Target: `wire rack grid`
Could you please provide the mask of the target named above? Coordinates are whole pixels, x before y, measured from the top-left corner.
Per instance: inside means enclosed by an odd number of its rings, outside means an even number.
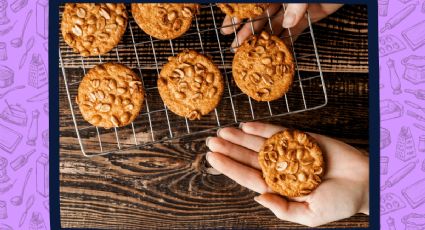
[[[217,128],[234,125],[240,122],[259,120],[297,113],[321,108],[327,104],[327,94],[309,13],[307,12],[308,29],[299,34],[292,34],[289,28],[286,35],[280,37],[286,41],[293,53],[296,71],[293,86],[282,98],[271,102],[256,102],[239,90],[231,77],[231,68],[226,60],[233,56],[232,49],[223,42],[224,38],[220,31],[223,26],[217,26],[217,15],[223,15],[215,4],[206,4],[201,6],[201,14],[195,17],[192,27],[183,37],[195,36],[199,40],[196,47],[191,48],[211,57],[221,71],[225,81],[225,87],[224,94],[219,106],[207,116],[202,117],[200,121],[190,121],[172,114],[162,102],[153,102],[158,100],[159,96],[156,85],[156,77],[159,73],[161,65],[165,64],[167,56],[176,55],[179,49],[186,49],[177,43],[182,39],[163,41],[157,40],[147,35],[145,40],[136,41],[135,32],[142,33],[134,20],[130,16],[128,28],[130,37],[129,42],[121,42],[107,57],[99,56],[97,62],[111,61],[120,63],[124,60],[119,54],[124,50],[133,50],[136,63],[135,69],[140,75],[146,94],[143,110],[132,124],[125,127],[106,129],[93,126],[84,121],[74,100],[77,94],[78,86],[82,76],[86,74],[88,68],[87,59],[80,56],[71,56],[65,52],[63,47],[59,47],[59,64],[73,123],[81,150],[84,156],[88,157],[108,154],[155,143],[207,132]],[[227,26],[233,27],[234,37],[238,47],[237,27],[247,25],[251,28],[251,32],[255,35],[254,26],[255,21],[266,20],[267,26],[273,35],[272,20],[280,14],[270,15],[267,10],[267,16],[238,23],[232,17],[232,24]],[[299,60],[312,56],[316,58],[315,71],[309,71],[307,75],[300,71]],[[310,53],[303,50],[303,55],[298,55],[296,51],[297,47],[293,42],[296,35],[299,40],[311,42]],[[66,66],[69,62],[80,63],[81,75],[68,73]],[[156,42],[169,43],[168,51],[170,55],[158,53]],[[211,27],[201,28],[204,24],[200,18],[204,15],[209,15],[208,20],[212,20]],[[141,60],[143,58],[154,61],[148,65],[143,65]],[[149,49],[150,56],[145,55],[145,49]],[[308,92],[317,92],[309,96]]]

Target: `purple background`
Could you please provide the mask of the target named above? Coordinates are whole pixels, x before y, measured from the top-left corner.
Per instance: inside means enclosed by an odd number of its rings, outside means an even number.
[[[46,181],[45,175],[48,171],[48,143],[43,143],[43,139],[48,141],[48,135],[43,138],[43,133],[48,129],[47,82],[47,66],[48,62],[47,51],[47,28],[48,4],[47,0],[31,0],[27,1],[7,0],[0,0],[0,145],[0,229],[49,229],[49,210],[48,192],[43,185]],[[34,149],[25,164],[19,164],[14,160]],[[22,197],[22,203],[16,202],[22,191],[25,179],[30,169],[32,170]],[[17,46],[19,39],[23,30],[27,15],[30,15],[27,26],[22,38],[22,44]],[[26,87],[11,91],[1,98],[3,93],[18,86]],[[38,120],[33,118],[34,112],[38,111]],[[35,141],[34,145],[28,144],[28,139]],[[23,57],[26,52],[28,47],[27,58]],[[29,205],[32,198],[33,206]],[[34,41],[31,49],[31,39]],[[26,217],[24,215],[27,208]]]

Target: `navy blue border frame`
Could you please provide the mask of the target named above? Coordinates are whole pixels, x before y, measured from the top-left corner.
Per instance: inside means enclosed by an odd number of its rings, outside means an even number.
[[[369,148],[370,170],[370,204],[369,227],[360,229],[380,229],[380,210],[379,206],[380,200],[379,184],[380,186],[379,141],[380,136],[379,129],[380,125],[379,102],[379,78],[378,33],[378,13],[377,1],[373,0],[332,0],[328,1],[313,0],[307,2],[312,3],[325,3],[366,4],[368,11],[368,45],[369,77]],[[49,7],[49,44],[49,127],[49,153],[49,157],[50,165],[49,169],[50,181],[50,193],[49,197],[50,201],[50,229],[62,229],[60,225],[59,186],[59,86],[59,52],[58,54],[59,40],[59,5],[66,2],[87,2],[87,0],[49,0]],[[138,1],[122,0],[107,0],[109,2],[120,2],[129,3]],[[156,1],[143,1],[146,2],[186,2],[184,1],[167,1],[160,0]],[[106,0],[92,0],[89,2],[105,2]],[[306,2],[297,0],[293,1],[289,0],[284,2]],[[213,2],[211,1],[197,1],[203,3]],[[243,1],[246,2],[261,2],[261,0],[256,1]],[[282,2],[270,0],[266,2]]]

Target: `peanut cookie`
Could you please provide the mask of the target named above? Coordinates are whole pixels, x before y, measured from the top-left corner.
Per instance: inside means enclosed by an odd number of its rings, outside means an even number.
[[[176,3],[134,3],[131,5],[132,9],[132,14],[139,27],[146,33],[158,39],[164,40],[177,38],[186,32],[190,28],[194,15],[198,13],[199,8],[199,4],[194,4],[184,3],[180,4]]]
[[[258,159],[267,185],[274,191],[286,197],[297,197],[310,194],[321,182],[324,174],[324,162],[321,149],[313,138],[309,135],[303,132],[296,130],[286,130],[277,133],[265,141],[259,153]]]
[[[293,81],[294,69],[293,58],[291,53],[283,41],[277,37],[269,34],[263,31],[260,35],[253,35],[243,43],[236,51],[233,61],[232,69],[233,77],[237,85],[245,94],[258,101],[270,101],[275,100],[283,96],[289,89]]]
[[[79,53],[83,56],[92,56],[104,54],[113,49],[119,42],[126,29],[127,23],[127,12],[124,4],[116,4],[108,3],[104,4],[86,3],[66,3],[62,17],[61,26],[61,30],[64,40],[75,52]]]
[[[90,123],[95,126],[107,128],[124,126],[129,124],[136,118],[143,106],[144,96],[144,90],[139,77],[130,69],[123,65],[114,63],[105,63],[94,67],[85,75],[79,86],[76,101],[79,106],[83,118]]]
[[[227,15],[241,19],[250,18],[258,16],[264,13],[267,8],[268,8],[269,4],[270,3],[220,3],[216,5]]]
[[[178,54],[176,57],[170,57],[168,63],[164,65],[160,73],[158,81],[158,89],[162,99],[169,109],[178,115],[185,117],[191,120],[200,119],[202,115],[206,115],[211,111],[219,104],[224,88],[223,78],[219,70],[209,58],[192,50],[188,50]]]

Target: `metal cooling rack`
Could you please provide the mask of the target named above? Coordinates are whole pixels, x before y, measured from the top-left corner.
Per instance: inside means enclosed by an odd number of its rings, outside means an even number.
[[[105,61],[122,62],[119,49],[123,50],[133,49],[137,63],[135,70],[140,74],[146,94],[144,108],[136,119],[129,126],[109,129],[105,129],[92,126],[83,119],[77,106],[74,102],[80,80],[87,70],[87,59],[79,56],[71,55],[64,48],[59,48],[59,67],[61,71],[73,121],[77,137],[83,154],[88,157],[108,154],[159,142],[184,137],[243,122],[270,118],[317,109],[327,104],[327,95],[309,13],[306,14],[309,28],[300,34],[292,34],[289,28],[287,36],[282,36],[290,45],[294,57],[296,70],[293,87],[281,99],[271,102],[256,102],[240,91],[235,84],[232,78],[231,67],[225,61],[227,55],[233,56],[230,47],[223,44],[223,37],[220,33],[221,26],[218,26],[216,18],[222,13],[215,4],[206,4],[201,6],[201,14],[195,17],[191,29],[181,37],[195,36],[199,37],[199,47],[190,47],[204,54],[216,57],[215,63],[220,69],[225,80],[225,87],[224,94],[219,106],[207,116],[202,117],[200,121],[192,121],[179,117],[168,110],[165,105],[151,102],[159,98],[156,86],[156,78],[164,61],[160,60],[158,52],[155,47],[156,42],[164,42],[147,36],[148,40],[136,41],[135,36],[136,31],[143,34],[131,16],[129,20],[128,30],[131,36],[130,42],[120,43],[117,48],[111,51],[108,57],[98,56],[99,64]],[[294,43],[295,35],[304,42],[311,42],[311,54],[298,56],[296,51],[297,47]],[[301,72],[297,61],[313,55],[316,60],[315,67],[307,73]],[[278,15],[270,16],[267,11],[267,17],[240,22],[241,26],[249,24],[254,34],[253,22],[266,19],[272,34],[271,20]],[[69,74],[65,63],[80,63],[81,75],[77,76]],[[142,65],[140,53],[150,49],[151,56],[147,57],[153,59],[154,63],[150,65]],[[213,23],[211,28],[201,28],[200,18],[205,14],[212,18]],[[176,55],[179,39],[167,41],[172,55]],[[237,33],[235,20],[231,20],[235,38]],[[310,90],[314,90],[315,94],[309,95]],[[241,119],[242,115],[246,119]]]

